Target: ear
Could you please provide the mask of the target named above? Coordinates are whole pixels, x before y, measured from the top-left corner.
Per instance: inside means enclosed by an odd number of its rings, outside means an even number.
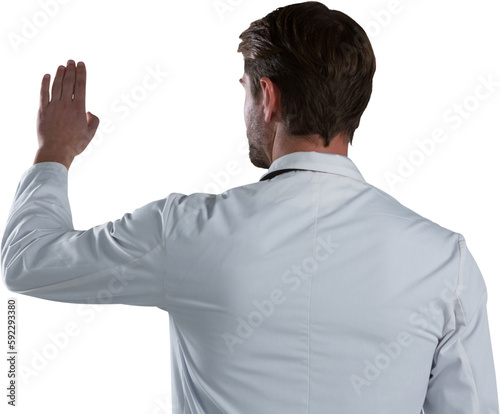
[[[279,115],[281,108],[281,96],[279,88],[267,77],[263,77],[260,81],[261,89],[262,87],[263,99],[264,120],[267,124],[272,120],[273,116]]]

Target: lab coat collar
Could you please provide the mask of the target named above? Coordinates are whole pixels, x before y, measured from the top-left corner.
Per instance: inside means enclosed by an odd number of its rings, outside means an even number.
[[[259,181],[270,179],[278,174],[292,170],[302,170],[322,172],[345,176],[364,182],[365,181],[360,172],[353,162],[347,157],[342,155],[310,151],[301,151],[287,154],[276,159],[271,165],[266,173],[261,177]]]

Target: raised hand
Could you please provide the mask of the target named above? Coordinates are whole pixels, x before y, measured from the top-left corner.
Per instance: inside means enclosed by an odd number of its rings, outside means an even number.
[[[39,148],[34,163],[49,161],[55,161],[64,164],[68,169],[75,156],[79,155],[87,146],[93,138],[99,124],[99,118],[85,110],[86,78],[86,69],[83,62],[79,62],[76,67],[74,60],[68,60],[67,67],[59,65],[52,86],[52,94],[49,98],[50,75],[45,75],[42,81],[40,97],[40,106],[38,114],[37,127]]]

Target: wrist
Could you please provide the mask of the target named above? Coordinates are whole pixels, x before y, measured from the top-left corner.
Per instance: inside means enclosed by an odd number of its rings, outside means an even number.
[[[74,157],[70,155],[67,151],[59,149],[54,149],[41,147],[37,150],[33,164],[44,162],[57,162],[62,164],[69,170],[71,164],[74,158]]]

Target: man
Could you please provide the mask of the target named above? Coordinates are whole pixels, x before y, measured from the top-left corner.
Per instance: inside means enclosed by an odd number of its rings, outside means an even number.
[[[165,199],[154,201],[117,220],[83,231],[74,230],[67,192],[68,170],[74,157],[83,151],[94,135],[100,120],[85,110],[85,66],[71,61],[57,71],[49,98],[49,77],[42,80],[38,130],[39,148],[33,165],[21,176],[2,242],[2,270],[5,283],[11,291],[51,300],[75,303],[114,303],[157,307],[169,312],[172,360],[173,413],[382,413],[469,414],[498,413],[495,373],[486,308],[487,294],[484,280],[461,234],[445,229],[401,205],[392,197],[367,183],[346,152],[371,95],[376,60],[366,33],[354,20],[315,1],[280,8],[252,24],[240,37],[244,59],[245,117],[252,164],[268,170],[259,181],[218,194],[169,194]]]

